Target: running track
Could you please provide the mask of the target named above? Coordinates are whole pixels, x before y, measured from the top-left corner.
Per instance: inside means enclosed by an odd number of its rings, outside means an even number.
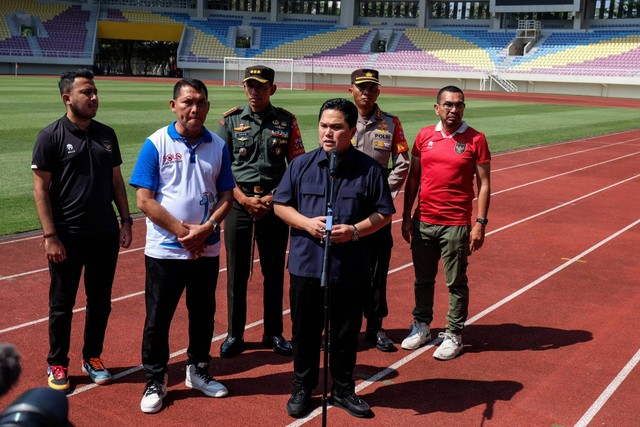
[[[490,220],[485,246],[470,259],[471,303],[462,356],[444,363],[432,359],[432,344],[412,352],[382,353],[362,343],[357,364],[358,391],[372,406],[375,418],[359,421],[340,409],[328,407],[329,425],[384,426],[399,424],[442,426],[636,426],[640,393],[639,279],[640,267],[635,253],[640,243],[640,130],[494,155]],[[113,293],[113,306],[103,357],[117,380],[109,386],[94,386],[80,370],[84,299],[80,291],[72,337],[70,376],[75,387],[69,397],[71,421],[77,426],[182,425],[258,426],[321,425],[320,409],[301,421],[288,417],[285,410],[292,379],[292,362],[261,347],[262,321],[259,267],[250,286],[250,309],[246,334],[249,350],[235,359],[219,359],[219,346],[226,332],[225,269],[221,270],[217,295],[216,334],[212,346],[212,373],[231,390],[228,398],[210,399],[185,387],[186,312],[182,303],[176,314],[172,327],[169,390],[164,409],[156,415],[143,415],[138,408],[144,381],[139,364],[144,311],[143,220],[135,221],[133,247],[121,252]],[[17,386],[0,399],[0,409],[30,387],[46,385],[48,272],[39,237],[21,236],[0,242],[3,263],[0,267],[0,342],[13,342],[23,356],[23,373]],[[411,321],[413,272],[408,245],[401,239],[397,213],[393,225],[395,244],[389,276],[390,315],[384,323],[389,336],[398,344],[405,336]],[[439,275],[433,329],[434,338],[442,330],[447,302],[445,287]],[[290,338],[290,317],[285,309],[285,335]],[[322,389],[318,389],[314,401],[320,407]],[[401,209],[402,193],[395,203]]]

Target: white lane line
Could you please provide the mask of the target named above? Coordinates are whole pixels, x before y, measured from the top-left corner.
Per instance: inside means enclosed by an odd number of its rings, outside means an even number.
[[[495,169],[490,172],[495,173],[500,172],[517,168],[527,166],[552,160],[556,160],[565,157],[572,156],[585,153],[590,151],[603,149],[622,144],[626,144],[630,142],[634,142],[639,140],[639,138],[635,138],[629,140],[603,145],[581,150],[574,151],[556,156],[548,157],[528,162],[496,169]]]
[[[598,163],[578,168],[568,171],[536,180],[491,193],[491,197],[492,196],[511,191],[542,182],[560,177],[581,171],[596,167],[628,157],[633,156],[640,154],[640,150],[636,152],[632,153],[612,159],[608,160]]]
[[[598,139],[609,140],[614,136],[638,133],[638,130],[628,130],[611,133],[612,134],[597,135],[576,140],[572,140],[556,143],[547,144],[515,150],[497,153],[494,157],[503,157],[530,151],[537,151],[549,148],[552,148],[560,146],[577,144],[582,145],[583,143]],[[640,138],[633,138],[622,142],[634,142]]]
[[[640,361],[640,350],[639,350],[623,368],[593,404],[575,425],[575,427],[584,427],[588,425],[604,405]]]
[[[113,380],[117,380],[126,376],[142,370],[144,366],[138,365],[113,375]],[[73,396],[92,389],[99,385],[92,383],[81,387],[79,387],[66,396]],[[170,360],[187,353],[187,347],[182,349],[168,355]],[[245,331],[263,324],[264,320],[261,319],[245,326]],[[220,341],[226,339],[228,334],[224,333],[213,337],[212,342]],[[283,311],[283,315],[289,314],[290,310],[288,309]]]
[[[600,189],[576,198],[548,209],[535,214],[517,221],[511,223],[486,233],[487,236],[517,225],[521,223],[543,215],[568,205],[571,205],[579,201],[627,182],[640,177],[640,173],[631,177]]]
[[[576,151],[556,156],[552,156],[534,161],[522,163],[502,168],[492,170],[492,173],[494,173],[515,168],[526,166],[569,156],[580,154],[594,150],[597,150],[621,144],[625,144],[630,142],[634,142],[640,139],[640,138],[635,138],[618,142]],[[509,151],[495,154],[493,157],[502,157],[516,154],[524,152],[556,147],[561,145],[576,144],[581,144],[592,139],[607,138],[614,135],[627,133],[632,131],[623,131],[612,134],[596,136],[586,138],[578,140],[568,141],[560,143],[547,145],[543,145],[520,150]],[[9,239],[0,241],[0,246],[8,244],[37,239],[41,238],[40,233],[35,233],[32,235],[17,239]],[[135,218],[134,221],[141,221],[146,218],[142,217],[140,218]],[[126,253],[124,250],[122,253]]]
[[[514,226],[559,209],[565,206],[573,204],[578,201],[614,187],[636,178],[640,176],[639,174],[624,180],[613,184],[603,188],[561,204],[554,207],[493,230],[486,233],[487,237],[494,234]],[[41,318],[36,320],[24,323],[0,330],[0,335],[4,333],[30,326],[46,321],[48,318]],[[48,269],[41,269],[30,272],[22,273],[10,276],[0,277],[0,281],[20,276],[46,271]],[[123,300],[144,294],[144,291],[139,292],[119,297],[112,300],[112,302]],[[403,269],[413,265],[413,263],[410,263],[390,271],[389,274]],[[121,253],[127,253],[141,250],[145,248],[137,248],[124,251]],[[80,308],[74,309],[74,313],[85,310],[85,306]],[[222,268],[219,272],[225,272],[227,268]],[[402,219],[397,219],[392,222],[398,222]],[[259,262],[258,258],[253,262]]]
[[[525,221],[547,213],[567,205],[596,194],[636,178],[640,175],[635,175],[631,177],[590,193],[567,202],[560,205],[524,219],[501,228],[500,230],[513,226]],[[548,178],[544,178],[533,182],[494,192],[491,194],[492,196],[536,183],[577,171],[588,168],[589,167],[585,167],[553,176]],[[24,276],[48,271],[48,268],[43,268],[1,277],[0,278],[0,282]],[[144,247],[140,247],[121,251],[120,255],[136,252],[144,249]],[[401,219],[392,220],[393,223],[401,222]],[[489,235],[498,231],[494,230],[486,234]],[[220,271],[226,271],[226,269],[221,269]],[[630,155],[640,154],[639,152]]]
[[[632,228],[640,224],[640,219],[639,219],[597,243],[581,253],[575,256],[566,262],[501,300],[469,319],[464,325],[469,325],[477,321],[507,303],[543,282],[550,277],[560,272],[590,253]],[[433,347],[436,340],[432,340],[429,344],[414,351],[403,358],[357,385],[355,391],[357,393],[388,375],[417,357],[421,355]],[[287,425],[287,427],[301,426],[316,417],[322,414],[321,406],[309,414],[307,416]],[[612,394],[615,388],[609,391]],[[637,362],[632,365],[635,366]]]

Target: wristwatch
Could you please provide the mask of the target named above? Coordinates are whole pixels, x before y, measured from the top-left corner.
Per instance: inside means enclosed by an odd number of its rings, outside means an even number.
[[[355,242],[356,241],[358,241],[359,237],[359,232],[355,224],[352,225],[353,229],[353,234],[351,240]]]
[[[480,217],[476,219],[476,223],[477,222],[481,224],[486,226],[489,223],[488,218],[484,217]]]
[[[213,232],[217,232],[220,231],[220,225],[212,218],[211,218],[207,221],[210,222],[212,224],[213,228]]]

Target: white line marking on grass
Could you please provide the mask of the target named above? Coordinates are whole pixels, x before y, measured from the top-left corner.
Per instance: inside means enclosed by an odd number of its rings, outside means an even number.
[[[470,325],[485,316],[529,290],[533,288],[547,279],[565,269],[588,254],[594,251],[623,233],[640,224],[640,219],[639,219],[630,224],[582,252],[561,265],[532,282],[506,297],[469,319],[464,325]],[[432,348],[435,340],[432,340],[429,344],[414,351],[408,355],[364,381],[357,385],[355,389],[357,393],[391,373]],[[286,427],[300,426],[322,414],[322,408],[318,408],[304,418],[297,420]],[[613,393],[612,389],[609,393]]]
[[[612,395],[640,361],[640,350],[639,350],[624,367],[598,398],[582,417],[575,425],[575,427],[584,427],[588,425]]]

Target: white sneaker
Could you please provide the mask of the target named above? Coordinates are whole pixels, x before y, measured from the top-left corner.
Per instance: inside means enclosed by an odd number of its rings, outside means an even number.
[[[419,322],[414,319],[411,328],[409,335],[402,341],[401,346],[404,349],[409,350],[413,350],[418,348],[426,343],[431,340],[430,326],[425,323]]]
[[[150,381],[146,385],[140,405],[141,411],[145,413],[155,413],[161,410],[162,406],[162,401],[166,394],[168,376],[165,372],[163,383],[156,381]]]
[[[433,357],[440,360],[450,360],[456,357],[461,351],[463,347],[462,339],[462,335],[455,335],[445,332],[441,332],[438,336],[443,339],[443,340],[439,347],[434,351]]]
[[[206,395],[212,397],[222,397],[227,395],[228,391],[226,387],[214,379],[208,372],[208,363],[201,363],[197,365],[193,364],[187,365],[185,385],[191,388],[202,391]]]

